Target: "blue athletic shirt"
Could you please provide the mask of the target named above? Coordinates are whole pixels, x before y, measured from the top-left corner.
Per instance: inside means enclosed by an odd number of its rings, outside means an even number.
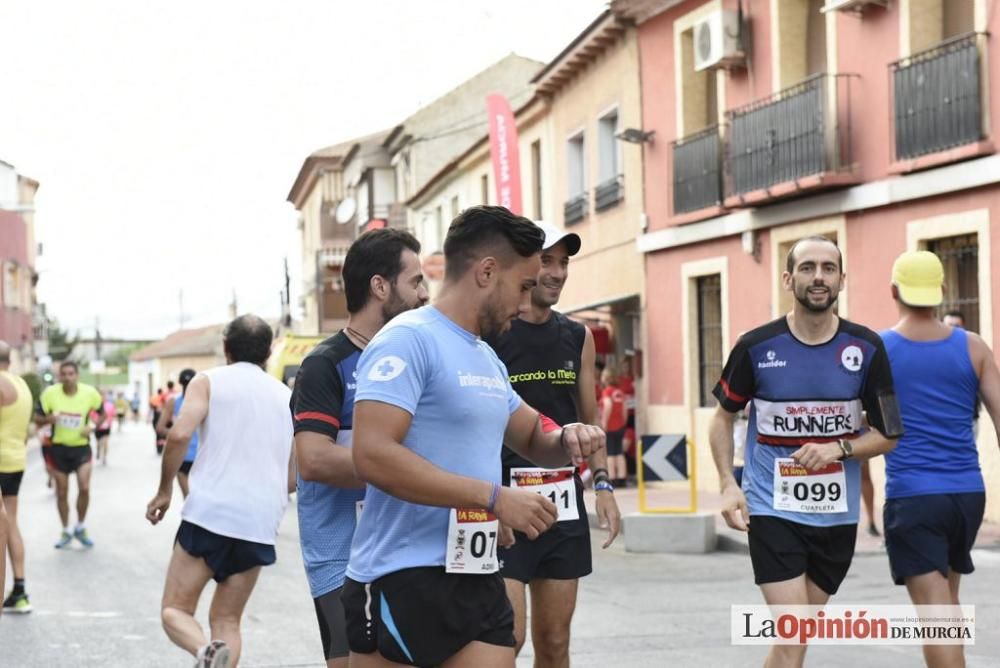
[[[414,416],[402,444],[441,469],[463,476],[500,483],[503,436],[510,416],[522,402],[509,383],[507,370],[487,343],[456,324],[431,305],[399,315],[376,335],[360,357],[356,401],[378,401],[399,407]],[[365,505],[355,534],[347,575],[364,584],[405,568],[444,566],[450,509],[406,503],[369,484]]]
[[[189,442],[188,449],[183,460],[185,463],[189,462],[193,462],[196,456],[198,447],[198,430],[195,430]],[[173,413],[173,418],[176,419],[180,412],[184,401],[184,395],[182,394],[175,398]]]
[[[305,357],[298,371],[291,399],[294,433],[313,432],[327,436],[336,444],[329,447],[350,447],[352,438],[352,419],[356,381],[356,368],[361,352],[342,331],[321,343]],[[312,597],[317,598],[343,586],[356,522],[356,504],[366,496],[364,488],[346,489],[308,481],[297,475],[297,503],[301,550]]]
[[[962,328],[954,328],[949,338],[936,341],[911,341],[891,329],[881,333],[896,381],[905,432],[894,450],[886,455],[886,498],[898,498],[922,495],[981,492],[985,490],[973,428],[973,421],[979,385],[979,381],[969,357],[967,334]]]
[[[901,430],[891,371],[882,341],[874,331],[840,318],[837,332],[832,339],[822,344],[808,345],[796,339],[788,328],[787,318],[783,317],[743,335],[730,354],[721,378],[713,391],[723,408],[731,412],[741,411],[752,399],[742,485],[751,515],[773,516],[810,526],[832,526],[858,523],[861,467],[856,459],[845,461],[848,510],[842,513],[804,513],[773,509],[774,459],[789,456],[807,442],[830,442],[858,437],[863,431],[862,410],[866,411],[869,424],[889,438],[898,438]]]

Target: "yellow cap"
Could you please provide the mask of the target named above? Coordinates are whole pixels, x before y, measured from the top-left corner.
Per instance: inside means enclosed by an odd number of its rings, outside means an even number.
[[[895,260],[892,270],[892,283],[897,286],[901,302],[907,305],[917,307],[939,306],[943,300],[943,289],[944,272],[942,262],[934,253],[927,251],[910,251],[902,254]]]

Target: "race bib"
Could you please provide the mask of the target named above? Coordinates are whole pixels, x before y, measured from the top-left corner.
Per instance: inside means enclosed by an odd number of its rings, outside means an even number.
[[[60,413],[57,418],[57,426],[68,429],[80,429],[83,425],[83,416],[78,414]]]
[[[818,471],[811,471],[791,458],[777,458],[774,465],[773,509],[805,513],[847,513],[846,480],[843,462],[833,462]]]
[[[529,468],[512,468],[510,472],[510,486],[534,491],[548,498],[558,507],[558,522],[580,519],[579,510],[577,503],[576,488],[574,477],[574,468],[570,467],[555,469]]]
[[[360,520],[363,509],[364,503],[364,499],[356,501],[356,525]]]
[[[480,574],[490,574],[499,571],[499,564],[497,556],[497,548],[499,537],[499,524],[494,514],[482,509],[451,509],[446,549],[446,572],[451,573]]]

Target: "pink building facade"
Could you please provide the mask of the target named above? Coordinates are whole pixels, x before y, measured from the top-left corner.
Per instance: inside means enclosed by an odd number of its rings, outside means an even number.
[[[706,430],[716,403],[709,393],[737,336],[790,310],[790,296],[778,288],[785,257],[795,239],[823,233],[839,242],[848,279],[838,307],[841,315],[877,330],[890,326],[897,318],[889,287],[891,262],[904,250],[922,248],[937,252],[945,264],[948,292],[945,309],[963,312],[969,329],[979,332],[995,350],[997,275],[992,247],[1000,229],[1000,159],[993,144],[1000,105],[1000,49],[994,36],[1000,33],[1000,19],[985,0],[902,0],[886,3],[821,0],[615,0],[611,9],[638,26],[644,132],[654,132],[654,141],[644,145],[644,205],[649,227],[637,242],[645,261],[648,300],[645,313],[648,408],[644,433],[685,433],[696,442],[700,488],[716,487]],[[994,431],[984,422],[979,441],[987,484],[1000,484],[1000,463]],[[989,502],[987,516],[1000,520],[1000,498]]]

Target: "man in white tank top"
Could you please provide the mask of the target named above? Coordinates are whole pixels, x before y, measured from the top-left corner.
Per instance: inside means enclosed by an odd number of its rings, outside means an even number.
[[[199,667],[224,667],[238,662],[241,647],[240,617],[262,567],[274,563],[276,533],[295,482],[291,452],[293,429],[289,409],[290,389],[263,370],[273,341],[270,325],[257,316],[243,315],[230,322],[223,334],[227,365],[200,373],[189,383],[184,404],[166,439],[159,490],[147,507],[146,518],[154,525],[161,521],[170,505],[173,483],[195,430],[199,430],[199,452],[190,472],[190,491],[181,511],[182,519],[167,574],[161,613],[163,626],[170,640],[197,657]],[[210,578],[218,582],[210,610],[211,643],[194,617],[200,595]]]

